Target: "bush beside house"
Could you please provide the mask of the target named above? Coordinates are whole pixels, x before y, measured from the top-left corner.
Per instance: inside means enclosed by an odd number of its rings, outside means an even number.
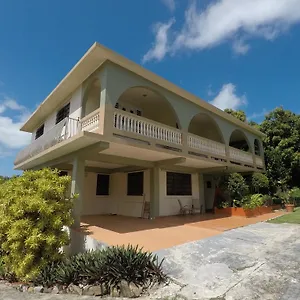
[[[166,277],[162,270],[162,262],[159,262],[158,257],[137,247],[109,247],[101,250],[79,254],[69,257],[60,250],[70,242],[67,232],[62,229],[66,226],[71,226],[73,222],[72,215],[73,201],[67,195],[71,178],[67,176],[59,176],[59,170],[44,169],[37,171],[27,171],[21,176],[1,181],[0,198],[0,278],[13,282],[20,281],[24,283],[20,286],[22,291],[34,291],[60,293],[73,293],[91,295],[104,295],[109,294],[113,296],[136,297],[153,284],[158,284],[165,281]]]
[[[240,173],[232,173],[220,183],[223,190],[228,190],[231,199],[222,199],[216,203],[215,213],[220,214],[232,215],[250,217],[272,212],[273,208],[280,209],[283,202],[288,210],[291,205],[291,199],[295,199],[299,196],[300,200],[300,189],[296,188],[289,190],[286,189],[283,191],[279,188],[276,194],[276,202],[277,206],[273,206],[273,197],[268,194],[269,180],[265,174],[257,173],[253,173],[251,177],[247,176],[243,177]],[[299,195],[297,194],[299,189]]]

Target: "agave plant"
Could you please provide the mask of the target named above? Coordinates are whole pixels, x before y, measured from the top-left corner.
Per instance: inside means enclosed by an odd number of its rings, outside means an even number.
[[[163,261],[159,262],[158,257],[150,252],[146,252],[141,248],[128,245],[127,247],[123,246],[110,247],[100,250],[78,254],[65,259],[59,262],[50,264],[39,274],[34,283],[39,285],[50,286],[56,284],[67,285],[71,283],[76,284],[101,284],[109,288],[117,286],[124,280],[129,283],[133,283],[137,286],[145,286],[150,284],[163,282],[166,278],[161,266]]]

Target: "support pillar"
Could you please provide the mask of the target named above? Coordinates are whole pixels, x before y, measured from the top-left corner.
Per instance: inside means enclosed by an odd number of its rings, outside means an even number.
[[[160,185],[159,178],[160,169],[157,167],[153,167],[155,168],[150,169],[150,219],[154,219],[154,218],[159,216],[159,201],[160,197],[159,189]]]
[[[73,162],[72,176],[71,187],[71,197],[75,194],[79,195],[74,199],[73,214],[74,221],[73,228],[79,228],[80,226],[80,221],[82,208],[82,204],[84,193],[84,189],[85,167],[85,160],[79,157],[76,157]]]
[[[200,208],[202,204],[202,213],[205,213],[205,190],[204,179],[204,175],[201,173],[198,174],[199,188],[199,194]]]

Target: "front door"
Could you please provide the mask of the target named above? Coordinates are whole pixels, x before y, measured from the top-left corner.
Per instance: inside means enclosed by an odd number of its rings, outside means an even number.
[[[206,212],[211,212],[213,211],[213,207],[215,194],[215,185],[212,176],[207,175],[204,177],[204,181],[205,187],[204,185],[205,206]]]

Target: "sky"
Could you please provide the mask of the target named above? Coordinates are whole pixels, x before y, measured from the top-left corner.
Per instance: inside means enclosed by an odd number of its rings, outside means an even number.
[[[300,114],[299,102],[300,74],[300,0],[128,0],[90,1],[74,0],[0,0],[0,175],[9,176],[16,173],[13,169],[13,162],[17,152],[30,142],[30,134],[18,131],[22,124],[34,110],[46,97],[95,41],[101,43],[220,108],[242,109],[246,112],[249,120],[260,122],[267,113],[279,105]]]

